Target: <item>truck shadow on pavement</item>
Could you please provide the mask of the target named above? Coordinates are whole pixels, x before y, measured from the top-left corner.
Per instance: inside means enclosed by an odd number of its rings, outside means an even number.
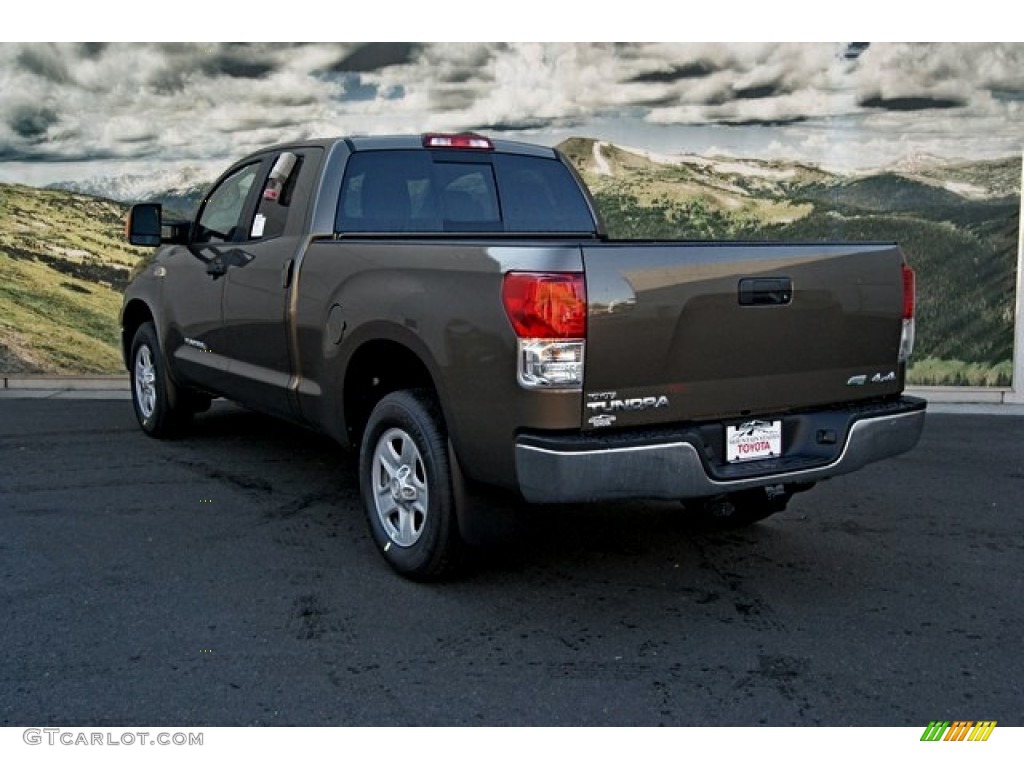
[[[861,570],[856,557],[844,558],[841,550],[832,551],[827,562],[821,559],[822,546],[810,540],[824,531],[841,537],[852,524],[832,515],[818,516],[818,505],[834,508],[834,499],[822,499],[820,488],[791,501],[789,509],[759,524],[741,529],[718,529],[694,519],[676,502],[658,501],[538,506],[490,493],[475,499],[468,566],[451,581],[469,586],[520,580],[531,582],[544,574],[604,580],[678,579],[680,574],[712,575],[733,585],[746,576],[763,576],[766,571],[806,575]],[[231,405],[217,403],[209,414],[200,415],[186,437],[159,445],[164,459],[226,485],[256,501],[262,522],[283,521],[306,515],[313,524],[311,538],[325,533],[338,544],[337,558],[364,560],[363,567],[387,568],[372,550],[358,491],[356,457],[323,435]]]

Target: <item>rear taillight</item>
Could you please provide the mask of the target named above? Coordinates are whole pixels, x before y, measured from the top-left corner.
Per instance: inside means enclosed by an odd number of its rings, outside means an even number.
[[[915,336],[915,323],[914,319],[916,296],[916,287],[915,274],[912,268],[903,263],[902,267],[903,301],[902,327],[898,360],[901,364],[908,362],[912,354]]]
[[[518,380],[522,386],[533,389],[578,389],[582,387],[585,344],[587,304],[584,276],[578,273],[547,273],[513,272],[505,275],[502,290],[503,306],[518,338]]]
[[[915,311],[916,290],[915,283],[915,274],[912,268],[905,264],[902,265],[903,288],[903,319],[913,319]]]
[[[505,275],[502,295],[504,307],[518,337],[569,338],[583,338],[586,333],[586,294],[584,276],[578,273],[546,273],[512,272]]]

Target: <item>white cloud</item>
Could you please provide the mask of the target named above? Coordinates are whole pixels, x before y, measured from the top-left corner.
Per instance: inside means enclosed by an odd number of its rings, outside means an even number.
[[[500,133],[558,133],[566,127],[617,123],[664,146],[680,143],[671,136],[688,126],[769,124],[756,143],[745,129],[732,145],[797,153],[816,163],[843,153],[821,137],[843,135],[879,157],[923,146],[920,151],[990,154],[1023,144],[1020,119],[1024,94],[1024,44],[873,44],[855,60],[843,58],[844,44],[559,44],[423,44],[374,49],[354,44],[113,44],[94,48],[64,44],[0,44],[0,174],[9,178],[13,162],[104,161],[168,162],[227,161],[267,143],[318,135],[484,129]]]

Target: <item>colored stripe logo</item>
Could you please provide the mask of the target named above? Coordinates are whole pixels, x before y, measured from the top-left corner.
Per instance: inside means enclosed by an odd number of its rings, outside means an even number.
[[[930,721],[920,739],[922,741],[987,741],[997,724],[997,721]]]

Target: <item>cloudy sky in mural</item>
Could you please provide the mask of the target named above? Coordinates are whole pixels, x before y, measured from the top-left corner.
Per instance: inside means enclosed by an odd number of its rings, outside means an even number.
[[[412,44],[73,44],[9,43],[0,47],[0,180],[32,183],[143,171],[184,163],[216,168],[259,146],[304,137],[358,133],[417,133],[427,130],[472,130],[553,144],[570,135],[592,136],[665,153],[694,153],[796,159],[839,169],[878,167],[915,154],[976,158],[1018,154],[1024,141],[1024,44],[709,44]]]

